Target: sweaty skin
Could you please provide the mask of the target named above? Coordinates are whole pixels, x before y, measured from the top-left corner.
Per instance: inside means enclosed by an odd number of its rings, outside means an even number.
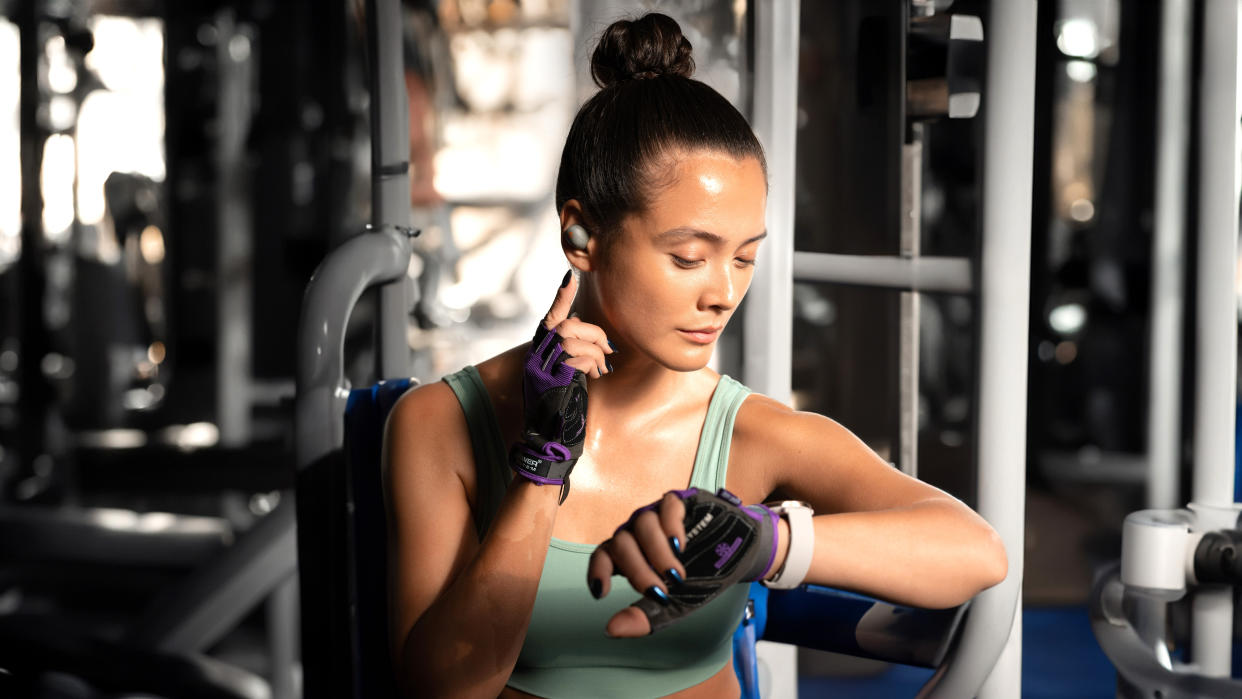
[[[649,210],[625,218],[617,231],[594,231],[585,251],[564,244],[566,257],[582,278],[559,289],[546,322],[564,337],[570,363],[590,376],[585,449],[574,470],[571,495],[558,509],[554,489],[523,482],[510,488],[488,535],[479,543],[471,519],[477,484],[469,438],[457,400],[441,382],[414,390],[397,404],[388,427],[393,529],[394,648],[404,684],[426,695],[525,697],[505,684],[522,646],[550,536],[600,546],[592,557],[588,576],[600,579],[603,594],[637,595],[652,585],[662,585],[662,571],[678,566],[666,538],[681,533],[679,515],[667,506],[636,520],[631,534],[610,538],[634,510],[688,484],[707,404],[720,377],[707,366],[716,340],[748,289],[765,229],[766,182],[759,161],[711,151],[670,153],[655,164],[646,181],[661,183],[651,192]],[[807,580],[919,606],[953,606],[1002,579],[1007,571],[1003,544],[983,520],[957,500],[892,468],[847,430],[824,416],[798,412],[754,393],[742,405],[735,422],[726,487],[747,503],[761,502],[775,493],[810,502],[815,509],[815,551]],[[493,403],[505,443],[517,441],[522,427],[521,367],[524,345],[481,363],[477,368]],[[739,691],[730,663],[709,679],[675,697],[736,697]],[[649,632],[645,615],[629,607],[607,622],[610,636],[639,636]],[[586,220],[573,199],[561,209],[561,229]],[[783,560],[789,532],[782,526],[776,569]],[[456,660],[460,642],[473,649],[468,665]]]

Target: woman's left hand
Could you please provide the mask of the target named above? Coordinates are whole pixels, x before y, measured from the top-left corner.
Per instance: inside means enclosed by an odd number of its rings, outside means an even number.
[[[641,637],[672,623],[708,603],[734,583],[763,579],[773,568],[778,536],[777,515],[764,505],[743,506],[738,498],[723,489],[716,494],[691,488],[666,493],[661,500],[636,510],[614,534],[593,551],[588,567],[588,585],[595,597],[601,598],[609,594],[612,575],[625,575],[631,586],[645,597],[612,616],[605,630],[612,637]]]

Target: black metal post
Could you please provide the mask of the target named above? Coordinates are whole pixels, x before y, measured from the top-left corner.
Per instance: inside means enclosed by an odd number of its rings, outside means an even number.
[[[33,462],[46,452],[46,415],[51,399],[50,387],[42,373],[41,362],[48,350],[49,342],[43,316],[43,303],[46,285],[43,219],[43,198],[40,183],[44,145],[48,137],[45,127],[39,123],[41,34],[39,24],[39,0],[24,0],[18,3],[14,16],[20,35],[20,148],[22,193],[21,200],[21,252],[18,264],[19,296],[17,305],[19,350],[18,449],[22,474],[29,475]]]

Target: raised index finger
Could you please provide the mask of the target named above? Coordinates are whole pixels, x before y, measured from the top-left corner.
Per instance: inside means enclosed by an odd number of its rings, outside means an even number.
[[[561,286],[558,290],[551,307],[545,316],[544,323],[545,328],[549,330],[555,329],[558,325],[568,318],[578,286],[578,280],[571,269],[566,274]]]

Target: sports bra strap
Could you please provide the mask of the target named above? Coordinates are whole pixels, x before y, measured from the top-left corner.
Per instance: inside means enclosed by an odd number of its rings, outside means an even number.
[[[511,474],[505,466],[506,458],[505,448],[489,394],[474,366],[467,366],[463,370],[443,377],[460,402],[465,417],[476,464],[476,500],[473,514],[477,535],[482,539],[501,503]]]
[[[741,404],[751,392],[747,387],[726,375],[721,375],[708,407],[691,477],[690,486],[713,492],[725,487],[729,457],[735,419]]]

